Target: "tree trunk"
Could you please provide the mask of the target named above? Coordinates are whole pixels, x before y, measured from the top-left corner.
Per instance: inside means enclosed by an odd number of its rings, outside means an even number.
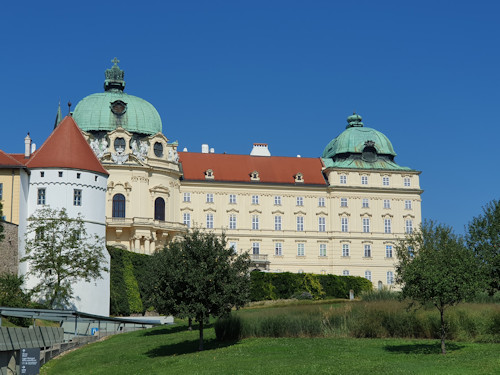
[[[444,314],[444,309],[442,305],[440,309],[441,328],[441,351],[443,355],[446,354],[445,341],[446,331],[445,327]]]
[[[188,330],[191,331],[192,331],[192,318],[188,318]]]
[[[202,317],[199,322],[199,351],[203,351],[204,350],[203,345],[203,326],[204,320]]]

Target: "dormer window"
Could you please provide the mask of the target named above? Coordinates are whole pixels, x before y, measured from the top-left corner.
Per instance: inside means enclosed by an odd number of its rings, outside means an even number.
[[[208,179],[214,179],[214,173],[212,169],[209,169],[205,171],[205,178]]]
[[[124,152],[126,143],[125,139],[121,137],[114,139],[114,148],[116,152]]]
[[[377,159],[377,152],[375,148],[375,142],[371,141],[366,141],[364,145],[365,146],[362,152],[362,160],[366,161],[367,162],[375,162]]]
[[[304,182],[303,175],[303,174],[299,172],[295,176],[295,182],[298,183],[302,183]]]
[[[257,171],[253,171],[251,174],[251,180],[254,181],[260,181],[259,172]]]

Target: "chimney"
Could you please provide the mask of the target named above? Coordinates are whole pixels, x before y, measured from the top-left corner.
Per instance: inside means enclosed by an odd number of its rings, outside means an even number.
[[[210,148],[210,153],[213,153],[211,154],[215,153],[215,149],[214,148]]]
[[[31,154],[33,154],[35,152],[36,148],[36,144],[33,142],[31,145]]]
[[[262,143],[254,143],[253,146],[253,148],[250,154],[252,156],[271,156],[270,152],[268,148],[268,144]]]
[[[188,152],[188,151],[187,147],[184,147],[183,152]]]
[[[209,145],[207,144],[202,144],[201,151],[203,153],[209,153]]]
[[[29,158],[31,155],[31,139],[29,133],[28,131],[28,133],[24,140],[25,144],[25,158]]]

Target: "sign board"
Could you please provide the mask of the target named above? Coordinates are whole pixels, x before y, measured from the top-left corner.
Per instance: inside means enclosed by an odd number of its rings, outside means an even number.
[[[20,375],[38,375],[40,368],[40,348],[26,348],[24,349],[20,349]]]
[[[95,335],[99,330],[98,328],[91,328],[91,335]]]

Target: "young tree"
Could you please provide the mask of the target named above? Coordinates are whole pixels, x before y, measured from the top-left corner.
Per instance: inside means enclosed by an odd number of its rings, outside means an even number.
[[[25,242],[26,256],[20,260],[29,263],[29,275],[35,276],[39,281],[33,291],[48,308],[65,308],[73,296],[72,284],[79,280],[90,281],[101,277],[101,273],[108,270],[103,266],[105,259],[103,251],[105,247],[104,238],[100,238],[96,235],[92,236],[87,233],[83,219],[81,215],[76,218],[70,218],[65,209],[57,210],[49,208],[43,208],[36,211],[29,219]]]
[[[195,229],[184,235],[182,241],[172,242],[162,250],[153,255],[154,277],[153,303],[159,313],[172,314],[181,318],[194,318],[199,324],[199,350],[203,350],[203,328],[210,316],[219,317],[229,313],[233,307],[241,307],[248,301],[250,284],[249,275],[250,258],[247,253],[237,255],[232,248],[228,248],[224,235],[220,236]]]
[[[457,304],[463,300],[474,295],[481,286],[481,278],[473,253],[467,249],[462,238],[454,234],[451,228],[440,224],[436,224],[431,221],[426,221],[421,225],[420,229],[400,240],[396,247],[398,262],[396,266],[396,282],[402,286],[402,297],[416,301],[422,304],[431,303],[439,310],[441,322],[441,348],[442,354],[446,353],[445,343],[446,331],[445,317],[444,313],[446,308]]]
[[[500,290],[500,201],[494,200],[483,207],[483,214],[476,217],[469,223],[466,238],[469,248],[473,251],[477,258],[481,268],[488,283],[488,294],[493,295]]]

